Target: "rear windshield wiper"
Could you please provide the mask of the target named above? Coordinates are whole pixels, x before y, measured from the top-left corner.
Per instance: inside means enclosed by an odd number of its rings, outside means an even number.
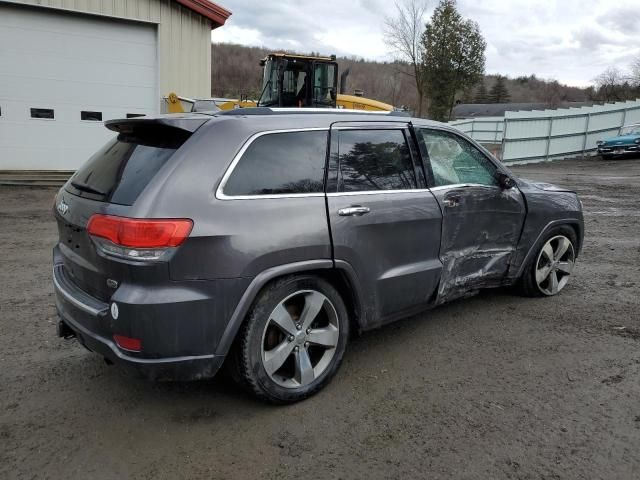
[[[71,185],[77,189],[85,192],[99,195],[104,196],[106,196],[106,193],[92,187],[86,184],[79,182],[75,181],[71,181]]]

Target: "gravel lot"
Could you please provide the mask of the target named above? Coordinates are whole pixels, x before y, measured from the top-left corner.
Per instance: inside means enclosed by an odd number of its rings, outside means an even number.
[[[308,401],[287,407],[268,406],[251,399],[223,379],[189,384],[154,384],[126,376],[75,343],[56,338],[56,317],[50,277],[51,251],[57,235],[50,211],[54,190],[0,186],[0,478],[106,479],[249,478],[463,478],[467,479],[540,478],[640,479],[640,161],[585,159],[514,168],[518,175],[574,187],[581,195],[586,211],[586,242],[572,281],[560,296],[548,299],[524,299],[505,291],[489,291],[367,334],[351,342],[341,369],[329,387]]]

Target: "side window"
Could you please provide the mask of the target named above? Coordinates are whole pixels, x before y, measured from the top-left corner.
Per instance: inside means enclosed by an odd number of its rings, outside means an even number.
[[[338,191],[347,192],[384,190],[395,190],[416,189],[415,172],[403,130],[394,130],[339,130],[338,154],[339,168],[340,173]]]
[[[233,196],[283,194],[318,193],[323,192],[324,169],[327,145],[327,131],[301,131],[269,134],[263,135],[254,140],[243,154],[223,188],[225,195]]]
[[[497,169],[486,156],[470,143],[455,134],[443,131],[420,129],[427,150],[436,186],[442,186],[465,183],[469,183],[493,186],[497,185],[495,174]]]
[[[316,63],[314,66],[314,71],[313,100],[316,104],[325,105],[333,105],[335,92],[333,90],[336,66],[334,64],[320,63]]]

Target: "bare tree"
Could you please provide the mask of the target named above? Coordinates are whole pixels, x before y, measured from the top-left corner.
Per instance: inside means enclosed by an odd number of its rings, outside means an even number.
[[[424,19],[428,6],[426,0],[397,0],[395,16],[385,18],[385,39],[387,44],[401,60],[410,64],[412,73],[408,73],[414,78],[418,96],[417,115],[422,116],[425,92],[423,64],[422,60],[423,54],[421,39],[426,23]]]
[[[542,94],[544,102],[550,106],[555,107],[559,106],[562,102],[566,100],[563,95],[562,87],[557,80],[550,80],[545,83],[542,89]]]
[[[629,96],[630,90],[629,78],[624,75],[617,67],[609,67],[594,79],[596,86],[596,94],[599,98],[598,99],[606,102],[626,100]]]
[[[634,87],[640,89],[640,56],[638,56],[633,62],[631,68],[631,80]]]

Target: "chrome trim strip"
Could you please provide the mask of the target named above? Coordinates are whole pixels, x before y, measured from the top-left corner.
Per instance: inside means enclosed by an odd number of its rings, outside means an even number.
[[[329,197],[356,196],[356,195],[393,194],[418,193],[430,192],[430,189],[404,189],[402,190],[380,190],[364,191],[342,192],[330,192],[326,194],[328,198]]]
[[[229,196],[222,194],[217,194],[217,198],[221,200],[248,200],[271,199],[294,198],[321,197],[324,197],[324,193],[320,192],[314,193],[307,193],[285,194],[276,194],[254,195],[247,195]]]
[[[336,122],[332,125],[331,130],[406,130],[408,126],[408,122],[381,123],[379,122],[356,122],[353,121],[349,122]],[[349,124],[359,123],[359,125],[349,125]]]
[[[323,192],[294,194],[278,194],[256,195],[241,195],[237,196],[224,194],[224,188],[233,171],[243,155],[252,143],[258,138],[265,135],[283,133],[315,131],[329,131],[329,127],[307,127],[309,128],[285,129],[263,131],[252,135],[243,145],[233,158],[222,179],[215,193],[215,197],[220,200],[243,200],[264,199],[287,198],[299,198],[325,196]]]
[[[92,315],[97,316],[101,311],[90,306],[82,302],[77,299],[69,292],[65,290],[57,278],[56,271],[56,266],[54,266],[53,271],[53,277],[54,285],[64,298],[78,308]]]
[[[495,189],[499,189],[500,187],[493,185],[487,185],[471,183],[462,183],[458,184],[453,184],[433,187],[429,190],[434,191],[438,191],[447,190],[455,188],[463,188],[478,187]]]

